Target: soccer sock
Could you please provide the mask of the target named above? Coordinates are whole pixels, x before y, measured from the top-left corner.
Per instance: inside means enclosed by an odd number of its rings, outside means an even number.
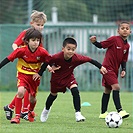
[[[22,98],[18,98],[16,95],[15,104],[15,112],[16,116],[20,116],[22,104]]]
[[[15,96],[9,105],[10,110],[11,109],[14,109],[15,105],[15,100],[17,95],[15,95]]]
[[[52,105],[54,101],[57,97],[57,96],[58,95],[54,96],[50,93],[48,97],[47,96],[46,105],[46,109],[49,110]]]
[[[24,95],[24,99],[23,108],[21,112],[23,113],[28,112],[29,99],[29,94],[27,90]]]
[[[104,92],[102,98],[101,103],[102,101],[101,108],[101,112],[102,114],[106,112],[107,110],[109,100],[110,96],[110,94],[106,94]]]
[[[73,87],[71,90],[71,93],[73,97],[73,102],[75,110],[77,113],[79,111],[80,113],[80,107],[81,109],[80,102],[80,97],[79,92],[77,87]]]
[[[29,111],[33,111],[35,107],[36,103],[36,100],[34,103],[30,103],[29,110]]]
[[[122,109],[121,102],[120,104],[120,99],[119,90],[113,90],[113,100],[116,108],[119,113]]]

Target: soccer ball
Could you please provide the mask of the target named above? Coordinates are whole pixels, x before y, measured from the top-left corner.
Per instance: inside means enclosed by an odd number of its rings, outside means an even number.
[[[121,125],[123,121],[121,115],[120,117],[119,113],[115,112],[112,112],[108,113],[108,114],[105,119],[105,124],[110,128],[117,128]]]

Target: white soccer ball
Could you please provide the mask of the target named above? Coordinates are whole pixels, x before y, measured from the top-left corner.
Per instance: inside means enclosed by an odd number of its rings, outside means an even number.
[[[121,125],[123,121],[121,115],[120,117],[119,113],[115,112],[112,112],[108,113],[108,114],[105,119],[105,124],[110,128],[117,128]]]

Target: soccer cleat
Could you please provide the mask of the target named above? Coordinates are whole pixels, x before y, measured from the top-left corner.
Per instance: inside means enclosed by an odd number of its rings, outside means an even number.
[[[41,114],[40,119],[41,122],[46,122],[48,118],[49,112],[50,114],[50,109],[48,110],[44,109]]]
[[[80,112],[76,112],[75,114],[76,122],[80,122],[85,121],[86,118],[80,114],[82,113]]]
[[[6,116],[7,120],[11,120],[13,115],[13,112],[8,106],[7,104],[5,107],[4,105],[4,109]]]
[[[28,121],[28,113],[27,112],[23,113],[21,111],[20,118],[27,120],[25,121]]]
[[[109,112],[105,112],[105,113],[99,115],[100,120],[101,119],[105,119],[108,113]]]
[[[17,116],[16,117],[11,119],[11,123],[14,124],[19,124],[20,122],[20,118],[21,117]]]
[[[35,121],[34,120],[35,115],[34,111],[29,111],[28,116],[28,120],[31,122]]]
[[[128,113],[124,110],[120,111],[119,113],[122,118],[126,118],[129,117],[129,113]]]

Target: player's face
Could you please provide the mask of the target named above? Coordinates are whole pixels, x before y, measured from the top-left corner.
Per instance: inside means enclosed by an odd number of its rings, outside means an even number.
[[[36,22],[32,22],[30,23],[32,27],[33,27],[37,30],[41,32],[42,32],[42,31],[44,27],[44,22],[40,20],[41,21]]]
[[[67,60],[71,58],[74,54],[76,51],[76,46],[73,44],[67,44],[66,46],[62,48],[62,50],[64,53],[64,58]]]
[[[129,36],[131,32],[130,25],[125,23],[121,24],[121,25],[118,30],[119,35],[124,39],[125,39]]]
[[[38,47],[40,43],[40,39],[36,38],[33,38],[29,39],[29,40],[28,44],[31,51],[34,52]]]

